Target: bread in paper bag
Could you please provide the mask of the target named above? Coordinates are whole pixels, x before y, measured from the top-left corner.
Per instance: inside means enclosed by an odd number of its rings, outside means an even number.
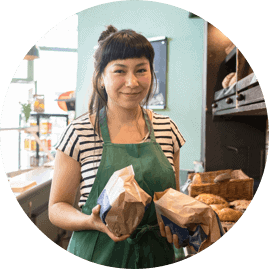
[[[221,229],[220,224],[215,213],[211,207],[191,197],[173,189],[169,188],[163,192],[155,192],[153,202],[154,200],[158,222],[163,221],[165,226],[169,226],[172,233],[178,235],[180,246],[192,246],[195,251],[198,252],[211,245],[221,237]]]
[[[141,221],[144,215],[146,209],[151,202],[152,197],[145,192],[138,184],[135,178],[134,170],[132,165],[124,168],[113,173],[106,185],[104,189],[98,198],[97,203],[101,205],[100,213],[100,217],[103,222],[108,228],[111,232],[117,236],[125,235],[130,234],[135,230]]]

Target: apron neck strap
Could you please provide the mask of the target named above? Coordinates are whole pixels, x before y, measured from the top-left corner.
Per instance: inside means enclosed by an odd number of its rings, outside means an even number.
[[[105,106],[100,110],[99,114],[100,120],[100,126],[102,137],[104,142],[111,142],[108,129],[106,113],[106,109]],[[154,134],[153,127],[150,123],[148,115],[146,111],[142,108],[142,110],[144,114],[146,124],[148,129],[150,133],[150,138],[152,142],[156,142],[156,140]]]
[[[150,133],[150,138],[152,142],[156,142],[156,141],[153,128],[152,124],[150,124],[150,120],[149,119],[148,114],[144,108],[142,108],[142,110],[144,114],[146,124],[148,129]]]
[[[106,112],[106,108],[105,106],[100,110],[99,114],[100,124],[100,128],[102,136],[103,141],[106,142],[111,142],[110,139],[108,128],[107,121]]]

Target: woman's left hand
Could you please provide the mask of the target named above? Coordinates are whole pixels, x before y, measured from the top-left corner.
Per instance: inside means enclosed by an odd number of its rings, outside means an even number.
[[[169,226],[165,226],[163,222],[159,222],[160,231],[162,236],[167,238],[167,240],[169,243],[173,243],[176,249],[177,248],[178,249],[182,247],[179,244],[179,240],[177,235],[176,234],[172,234],[170,229]]]

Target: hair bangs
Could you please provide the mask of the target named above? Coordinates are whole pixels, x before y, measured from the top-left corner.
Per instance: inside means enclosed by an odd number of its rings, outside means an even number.
[[[103,72],[107,64],[112,61],[120,59],[137,58],[146,57],[152,63],[154,56],[154,51],[149,41],[144,37],[136,34],[136,37],[132,34],[126,33],[123,34],[118,32],[118,36],[110,40],[107,44],[106,48],[103,52],[103,63],[100,71]]]

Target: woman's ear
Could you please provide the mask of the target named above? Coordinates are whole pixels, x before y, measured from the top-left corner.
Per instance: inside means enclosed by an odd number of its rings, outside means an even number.
[[[104,84],[103,74],[102,74],[99,80],[99,84],[101,89],[104,89],[105,85]]]
[[[105,87],[104,80],[104,76],[102,73],[100,81],[100,85],[101,89],[104,89]]]

